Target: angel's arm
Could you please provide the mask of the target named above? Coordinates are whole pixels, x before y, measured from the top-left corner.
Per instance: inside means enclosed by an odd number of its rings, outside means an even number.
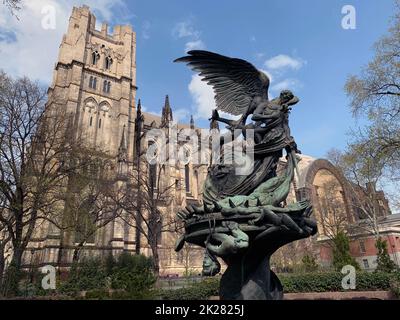
[[[267,109],[265,105],[266,104],[259,104],[255,110],[252,117],[252,120],[255,121],[274,120],[280,117],[281,111],[278,109],[275,110],[267,107]]]

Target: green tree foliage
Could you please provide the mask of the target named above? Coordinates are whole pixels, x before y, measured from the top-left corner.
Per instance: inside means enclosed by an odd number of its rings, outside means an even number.
[[[333,248],[333,265],[336,271],[340,271],[344,266],[348,265],[352,265],[358,270],[360,270],[359,264],[356,261],[350,254],[350,242],[348,236],[343,232],[339,232],[333,240],[334,247]]]
[[[120,289],[124,290],[129,298],[138,299],[147,298],[151,296],[151,290],[157,278],[154,275],[153,263],[152,259],[141,255],[132,255],[128,253],[124,253],[119,256],[116,262],[111,275],[111,287],[114,289]]]
[[[191,286],[179,289],[171,290],[163,290],[160,295],[162,300],[208,300],[212,296],[219,296],[219,286],[220,280],[217,276],[213,278],[208,278],[200,282],[195,283]]]
[[[106,276],[105,267],[101,260],[97,258],[93,259],[85,259],[79,263],[74,263],[69,273],[68,279],[62,286],[61,291],[65,293],[70,293],[75,294],[81,291],[85,291],[102,289],[106,287]]]
[[[376,242],[375,245],[378,251],[377,256],[377,266],[376,271],[383,272],[392,272],[397,270],[397,266],[396,265],[390,258],[387,247],[387,241],[382,239],[383,238],[379,237]]]
[[[128,253],[123,253],[115,260],[110,254],[106,259],[102,260],[98,258],[85,259],[79,263],[75,263],[71,268],[68,279],[62,286],[61,292],[75,296],[80,292],[87,291],[86,299],[102,299],[111,298],[109,291],[111,289],[115,290],[111,297],[121,299],[143,299],[152,297],[153,289],[156,279],[154,272],[152,259],[141,255],[132,255]]]
[[[19,295],[21,293],[20,290],[19,286],[20,280],[22,277],[22,270],[21,272],[19,268],[17,268],[14,262],[12,262],[8,267],[5,273],[4,280],[2,283],[0,290],[0,296],[5,296],[7,297]]]
[[[302,266],[304,271],[307,272],[314,272],[318,270],[318,265],[314,256],[307,254],[303,256],[302,261]]]

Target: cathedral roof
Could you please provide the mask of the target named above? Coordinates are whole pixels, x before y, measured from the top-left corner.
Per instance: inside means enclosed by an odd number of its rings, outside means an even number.
[[[156,127],[160,127],[162,123],[161,115],[160,117],[159,115],[152,113],[146,112],[142,112],[142,113],[144,117],[144,124],[147,126],[151,126],[152,123],[155,123]],[[191,124],[177,123],[178,129],[189,129]]]

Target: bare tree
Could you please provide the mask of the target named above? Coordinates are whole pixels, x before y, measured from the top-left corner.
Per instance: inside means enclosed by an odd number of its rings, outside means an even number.
[[[328,172],[326,174],[322,173],[317,187],[315,185],[316,199],[314,203],[316,218],[318,221],[319,234],[326,237],[324,242],[331,248],[333,252],[337,251],[337,239],[343,234],[348,234],[350,223],[342,188],[339,182]],[[314,258],[314,242],[310,239],[306,239],[286,246],[278,250],[275,254],[272,261],[277,269],[281,271],[288,271],[288,270],[301,267],[304,268],[303,259],[306,255]]]
[[[3,0],[3,5],[7,6],[12,14],[15,15],[17,14],[15,13],[21,9],[22,1],[23,0]]]
[[[380,236],[379,225],[379,220],[390,212],[388,205],[382,191],[377,191],[378,186],[384,181],[384,170],[385,166],[384,159],[380,159],[376,157],[373,145],[362,140],[357,143],[351,143],[345,153],[337,150],[331,150],[327,156],[342,173],[348,182],[347,187],[351,195],[350,204],[352,211],[356,219],[356,223],[352,225],[353,231],[365,231],[373,235],[377,240]]]
[[[369,123],[364,130],[352,133],[357,137],[355,143],[361,142],[373,146],[372,155],[373,159],[384,159],[385,169],[392,180],[400,181],[400,75],[399,68],[400,46],[400,1],[396,0],[396,12],[393,18],[388,34],[375,43],[375,57],[361,71],[359,75],[354,75],[350,76],[346,84],[345,88],[348,95],[351,100],[351,110],[355,116],[366,116]]]
[[[17,270],[21,270],[23,253],[35,232],[44,221],[56,222],[59,217],[60,212],[59,208],[63,206],[63,199],[61,195],[65,192],[68,180],[72,173],[78,171],[96,158],[97,154],[78,140],[71,137],[72,116],[65,113],[62,108],[55,110],[45,106],[45,93],[39,85],[26,78],[14,80],[4,73],[0,73],[0,204],[0,222],[5,229],[5,233],[10,239],[12,246],[12,264]]]
[[[176,232],[179,228],[175,216],[168,211],[174,199],[172,192],[175,186],[175,182],[170,184],[165,174],[165,166],[161,164],[149,164],[144,160],[140,162],[140,174],[136,174],[138,169],[136,165],[130,177],[131,184],[128,189],[128,195],[125,199],[125,207],[127,212],[130,213],[127,223],[134,227],[141,236],[145,238],[152,252],[155,272],[159,273],[159,254],[158,250],[162,234],[171,233]]]
[[[194,261],[201,259],[202,258],[198,255],[201,254],[201,251],[193,245],[189,243],[186,243],[184,247],[178,254],[182,254],[180,261],[184,266],[185,271],[184,276],[188,277],[196,276],[202,273],[195,269],[193,265]]]
[[[11,239],[6,230],[6,225],[2,223],[0,223],[0,288],[2,288],[3,282],[6,263],[9,246],[8,246]]]
[[[85,244],[95,241],[95,236],[109,224],[119,217],[123,212],[122,205],[126,194],[115,181],[115,173],[112,166],[112,160],[105,155],[99,155],[98,161],[89,162],[89,167],[82,168],[78,171],[71,174],[69,178],[69,186],[64,198],[65,208],[62,218],[62,224],[57,224],[57,227],[62,231],[63,237],[62,242],[71,242],[75,244],[73,255],[73,262],[78,262],[80,257],[81,252]],[[60,263],[63,255],[63,245],[61,245],[59,256]]]
[[[26,79],[13,80],[3,73],[0,90],[0,101],[1,105],[0,116],[0,188],[2,204],[0,220],[7,229],[12,241],[14,250],[13,261],[18,269],[21,264],[22,253],[28,243],[33,231],[34,226],[44,199],[37,191],[38,184],[44,182],[33,178],[33,174],[38,168],[33,158],[35,141],[35,136],[38,131],[39,123],[44,117],[44,92],[35,84]]]
[[[319,203],[318,202],[319,214],[318,218],[322,226],[321,232],[331,240],[335,240],[339,233],[346,232],[349,224],[348,216],[346,210],[345,204],[340,185],[336,180],[328,180],[317,190]],[[334,246],[334,241],[330,241],[329,244]]]
[[[296,271],[297,268],[301,267],[302,260],[305,255],[314,256],[313,251],[313,243],[311,239],[303,239],[305,240],[296,241],[278,249],[271,258],[271,264],[277,272],[289,272]]]

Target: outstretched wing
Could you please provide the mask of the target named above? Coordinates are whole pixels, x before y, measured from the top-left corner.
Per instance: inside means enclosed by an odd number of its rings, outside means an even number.
[[[225,112],[235,115],[240,115],[244,113],[250,104],[254,97],[259,96],[265,99],[268,99],[269,78],[262,72],[256,69],[253,65],[246,61],[239,59],[223,56],[212,52],[200,50],[188,51],[189,55],[175,60],[174,62],[185,62],[193,70],[200,73],[201,79],[213,87],[217,108]]]

